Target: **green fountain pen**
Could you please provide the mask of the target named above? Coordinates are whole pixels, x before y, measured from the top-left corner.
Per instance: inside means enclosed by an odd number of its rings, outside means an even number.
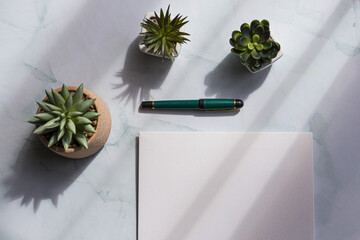
[[[154,109],[152,110],[163,109],[173,110],[180,109],[178,110],[185,109],[194,109],[210,111],[224,111],[239,110],[243,105],[243,101],[239,99],[200,99],[198,100],[173,100],[151,101],[145,101],[141,103],[141,108],[146,109]]]

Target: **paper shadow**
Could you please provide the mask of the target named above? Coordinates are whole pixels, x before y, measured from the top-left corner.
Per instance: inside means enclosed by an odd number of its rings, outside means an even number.
[[[139,137],[136,137],[135,142],[135,181],[136,199],[136,240],[138,239],[138,225],[139,207]]]
[[[130,45],[127,51],[125,63],[123,68],[115,75],[121,79],[120,83],[113,84],[113,89],[119,89],[119,94],[115,97],[121,101],[125,100],[127,105],[131,100],[133,103],[133,108],[135,112],[136,101],[139,99],[140,103],[143,100],[151,98],[151,90],[159,89],[163,83],[172,65],[171,60],[165,59],[163,62],[161,58],[145,54],[138,49],[139,38],[138,36]]]
[[[33,200],[33,207],[35,213],[40,205],[41,201],[46,200],[51,200],[54,206],[57,206],[59,195],[63,194],[66,189],[71,185],[86,168],[96,156],[96,154],[87,158],[81,159],[68,159],[60,156],[52,152],[42,144],[36,135],[31,134],[24,145],[19,152],[19,154],[13,166],[11,166],[13,172],[5,179],[3,183],[7,190],[4,196],[11,201],[14,201],[18,199],[22,199],[21,206],[28,206]]]
[[[239,98],[243,100],[247,99],[249,95],[262,85],[268,74],[270,70],[271,66],[261,71],[256,73],[252,73],[247,70],[240,62],[239,58],[230,53],[225,57],[215,69],[205,76],[205,84],[207,87],[205,94],[207,97],[214,96],[218,98]]]

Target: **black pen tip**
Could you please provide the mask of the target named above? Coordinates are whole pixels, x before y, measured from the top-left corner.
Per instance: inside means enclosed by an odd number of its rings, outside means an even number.
[[[235,102],[235,107],[239,109],[242,108],[244,104],[243,105],[243,101],[239,99],[235,99],[236,103]]]
[[[151,109],[152,107],[152,101],[143,101],[141,104],[141,108],[147,109]]]

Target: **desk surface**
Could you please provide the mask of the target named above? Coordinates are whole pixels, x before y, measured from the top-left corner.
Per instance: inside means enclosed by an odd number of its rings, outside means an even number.
[[[0,11],[0,104],[2,121],[0,175],[0,239],[136,239],[136,208],[135,179],[136,139],[139,131],[293,131],[297,132],[310,131],[314,133],[315,191],[315,228],[317,240],[360,239],[360,209],[359,170],[360,128],[356,127],[360,120],[359,103],[360,47],[360,1],[260,0],[256,4],[252,1],[170,1],[173,14],[180,12],[191,20],[186,26],[191,42],[184,45],[179,56],[173,63],[145,55],[137,49],[139,25],[146,12],[166,8],[169,2],[157,1],[97,1],[43,0],[35,1],[15,0],[2,3]],[[44,148],[36,137],[31,134],[34,127],[27,123],[36,109],[35,101],[43,98],[45,89],[58,87],[63,83],[76,86],[82,82],[106,101],[111,112],[113,124],[109,139],[102,151],[92,158],[80,160],[62,159]],[[270,22],[272,30],[282,47],[285,55],[270,68],[257,74],[250,74],[230,52],[228,41],[233,30],[255,18],[267,18]],[[238,97],[244,99],[245,107],[236,115],[187,114],[171,112],[164,114],[139,113],[137,107],[143,99],[189,99],[203,97]]]

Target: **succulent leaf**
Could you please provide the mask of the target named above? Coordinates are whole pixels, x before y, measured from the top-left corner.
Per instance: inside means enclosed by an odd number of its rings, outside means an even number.
[[[52,111],[62,111],[62,109],[58,107],[53,104],[48,103],[44,102],[45,105]]]
[[[265,31],[263,27],[264,26],[258,25],[254,30],[254,34],[258,35],[259,37],[263,35]]]
[[[73,105],[74,105],[81,101],[83,96],[83,84],[81,84],[77,89],[75,92],[75,94],[73,96]]]
[[[45,90],[46,96],[47,94],[48,99],[51,104],[56,104],[53,96],[51,92],[47,90]]]
[[[258,43],[260,39],[259,35],[256,34],[252,36],[252,39],[254,43]]]
[[[246,23],[245,23],[241,25],[240,29],[244,36],[245,36],[250,39],[251,39],[251,30],[250,26]]]
[[[60,116],[58,117],[62,116],[63,113],[59,111],[51,111],[51,115],[52,114],[56,116]]]
[[[66,118],[62,118],[60,122],[59,129],[62,130],[66,124],[67,123],[67,119]]]
[[[73,99],[71,95],[69,94],[65,102],[65,108],[67,109],[71,109],[71,108],[73,104]]]
[[[271,59],[276,57],[278,52],[280,51],[280,44],[276,42],[271,39],[270,34],[269,22],[265,19],[260,22],[257,20],[253,20],[250,25],[244,22],[240,27],[240,32],[236,30],[232,32],[232,35],[229,42],[232,47],[231,52],[235,55],[239,56],[242,64],[249,67],[252,70],[259,70],[264,63],[271,63]]]
[[[237,41],[237,38],[243,36],[243,35],[240,31],[236,30],[232,32],[232,39],[235,41]]]
[[[251,53],[251,56],[255,59],[260,59],[261,57],[257,51],[255,50],[257,49],[253,49]]]
[[[271,40],[267,40],[264,44],[264,50],[268,50],[268,49],[272,48],[272,41]]]
[[[253,50],[254,48],[254,44],[250,42],[247,44],[247,48],[250,50]]]
[[[60,123],[59,124],[59,119],[61,118],[55,118],[51,120],[44,124],[43,127],[46,129],[53,129],[58,127]]]
[[[65,101],[61,95],[57,92],[53,90],[52,89],[52,93],[54,97],[56,105],[61,108],[62,108],[65,102]]]
[[[87,119],[89,118],[81,117],[77,117],[72,119],[74,122],[75,123],[79,125],[84,125],[93,123],[90,121],[92,120]]]
[[[257,44],[256,47],[256,51],[257,49],[260,53],[262,49],[263,51],[263,47],[264,48],[262,44]]]
[[[40,113],[33,116],[43,121],[49,121],[55,118],[55,116],[49,113]]]
[[[83,135],[85,134],[77,133],[75,136],[76,141],[82,146],[86,148],[87,150],[88,148],[87,141],[85,136]]]
[[[155,17],[148,19],[144,19],[140,25],[147,31],[140,34],[145,37],[141,44],[144,44],[146,48],[145,51],[148,52],[152,52],[161,55],[163,59],[168,56],[173,61],[173,54],[178,52],[176,50],[176,45],[185,43],[190,40],[183,36],[186,36],[190,34],[183,32],[179,31],[181,27],[185,25],[189,21],[185,21],[187,17],[182,17],[179,13],[171,20],[170,8],[170,4],[167,9],[165,15],[163,9],[160,9],[160,17],[155,11],[154,13]]]
[[[264,19],[261,21],[261,25],[265,25],[269,27],[270,25],[268,20]]]
[[[90,99],[83,101],[76,104],[75,109],[76,107],[77,111],[84,112],[88,110],[95,101],[95,99]]]
[[[241,51],[235,48],[232,48],[231,51],[234,55],[240,55],[240,53],[243,53]]]
[[[89,133],[95,133],[95,132],[94,128],[90,125],[84,125],[84,130]]]
[[[249,60],[250,54],[248,52],[244,52],[239,56],[241,56],[241,60],[244,62],[247,62],[248,58]]]
[[[50,147],[55,144],[58,140],[57,139],[58,131],[55,131],[52,135],[49,141],[48,146],[49,147]]]
[[[66,126],[66,128],[74,134],[76,133],[76,128],[75,123],[71,120],[73,119],[68,119]]]
[[[71,115],[71,118],[77,117],[82,115],[85,113],[77,111],[72,111],[74,112],[70,112],[69,115],[70,117]]]
[[[260,24],[259,20],[256,20],[256,19],[252,21],[250,25],[251,29],[254,30],[259,24],[260,26]]]
[[[62,87],[61,94],[64,100],[66,101],[67,99],[70,95],[70,94],[66,86],[63,84]]]
[[[65,128],[61,128],[63,129],[58,129],[57,141],[59,141],[63,136],[65,132]]]
[[[33,118],[33,119],[27,121],[30,123],[38,125],[38,124],[42,124],[43,122],[43,121],[37,118]]]
[[[69,130],[65,130],[64,136],[62,138],[62,143],[65,150],[65,152],[68,148],[71,142],[72,138],[72,134]]]
[[[51,91],[45,91],[48,98],[47,102],[37,102],[42,112],[35,114],[33,119],[27,121],[38,126],[34,132],[36,134],[52,133],[48,144],[49,147],[61,140],[63,146],[66,151],[69,148],[74,135],[74,141],[76,141],[82,146],[87,147],[85,132],[91,133],[95,133],[95,129],[91,125],[92,121],[99,117],[99,113],[95,112],[93,108],[89,110],[94,103],[96,99],[88,99],[83,102],[83,87],[82,83],[72,95],[64,84],[62,87],[60,93],[53,90]],[[172,45],[168,43],[168,47],[172,47]]]
[[[246,47],[250,42],[250,39],[244,36],[242,37],[240,37],[238,41],[238,42],[242,47]]]
[[[87,113],[83,114],[83,117],[89,119],[89,120],[93,120],[96,119],[99,115],[100,117],[100,114],[96,112],[85,112]]]
[[[50,112],[52,110],[44,103],[46,102],[42,102],[38,101],[36,102],[40,108],[46,112]]]
[[[54,131],[52,129],[48,129],[43,126],[45,125],[42,125],[40,126],[32,133],[37,134],[42,134]]]

